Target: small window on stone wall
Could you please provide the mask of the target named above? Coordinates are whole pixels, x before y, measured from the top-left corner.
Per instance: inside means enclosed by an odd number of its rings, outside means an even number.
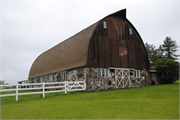
[[[133,75],[133,71],[130,71],[130,75]]]
[[[135,70],[134,73],[134,77],[136,78],[140,78],[140,71],[139,70]]]
[[[110,76],[109,75],[109,71],[110,70],[106,69],[106,77]]]
[[[115,69],[110,69],[110,72],[115,73]]]
[[[98,69],[97,74],[98,77],[101,77],[101,69]]]
[[[105,77],[105,71],[106,70],[102,69],[102,77]]]
[[[98,67],[97,71],[98,69],[97,74],[97,76],[100,77],[109,77],[109,69],[99,69]]]
[[[34,81],[34,83],[39,83],[39,81],[40,83],[39,78],[35,78]]]
[[[61,80],[66,80],[67,78],[67,74],[66,73],[68,72],[62,72],[61,75]]]
[[[49,76],[47,75],[43,77],[43,81],[45,82],[49,82],[48,81]]]
[[[78,72],[78,78],[83,78],[84,74],[84,73],[83,69],[79,69]]]

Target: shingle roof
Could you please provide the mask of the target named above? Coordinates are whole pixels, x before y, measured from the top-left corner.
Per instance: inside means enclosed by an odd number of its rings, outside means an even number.
[[[28,78],[32,78],[48,74],[52,73],[66,70],[78,67],[85,66],[87,59],[87,55],[88,47],[91,35],[92,35],[93,31],[97,25],[98,23],[97,21],[96,23],[83,30],[59,44],[50,49],[38,56],[31,67]]]
[[[120,17],[125,19],[128,21],[126,18],[126,9],[121,9],[123,10],[118,11],[107,16],[90,26],[71,37],[66,40],[43,53],[35,60],[31,67],[28,78],[32,78],[44,75],[53,73],[70,69],[74,68],[79,67],[85,66],[87,61],[88,48],[91,36],[97,25],[104,19],[110,16],[120,16]]]

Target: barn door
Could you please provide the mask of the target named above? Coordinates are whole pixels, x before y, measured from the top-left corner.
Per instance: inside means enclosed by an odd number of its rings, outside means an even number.
[[[116,83],[116,88],[130,88],[130,71],[127,69],[116,69],[115,75]]]

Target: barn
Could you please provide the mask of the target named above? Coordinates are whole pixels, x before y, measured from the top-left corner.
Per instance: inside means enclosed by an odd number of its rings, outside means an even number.
[[[30,83],[50,82],[73,81],[86,81],[86,91],[94,91],[105,90],[113,88],[128,88],[135,87],[144,86],[152,84],[152,76],[149,70],[149,65],[148,56],[142,39],[140,35],[136,29],[130,21],[126,17],[126,8],[116,12],[105,17],[69,38],[60,43],[46,51],[37,57],[31,67],[28,78]],[[155,84],[159,84],[158,78],[156,80]]]

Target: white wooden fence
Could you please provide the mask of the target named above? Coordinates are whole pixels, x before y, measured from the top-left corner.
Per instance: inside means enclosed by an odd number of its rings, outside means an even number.
[[[86,90],[86,82],[84,81],[70,82],[66,81],[64,82],[59,82],[43,83],[45,82],[41,83],[24,84],[8,85],[0,85],[0,92],[12,91],[16,91],[16,93],[14,94],[6,94],[0,95],[0,97],[11,96],[16,96],[16,101],[18,101],[18,95],[23,95],[34,94],[38,94],[42,93],[43,94],[43,98],[45,98],[45,93],[61,92],[65,92],[66,95],[68,91],[75,91]],[[33,92],[23,93],[19,93],[17,92],[21,90],[43,90],[40,92]],[[10,86],[9,88],[11,89],[2,89],[8,86]],[[53,90],[55,89],[59,89],[60,87],[60,90]],[[47,89],[50,91],[45,91],[45,89]],[[13,87],[12,86],[16,86],[13,90]],[[24,87],[26,88],[22,88],[22,86]]]

